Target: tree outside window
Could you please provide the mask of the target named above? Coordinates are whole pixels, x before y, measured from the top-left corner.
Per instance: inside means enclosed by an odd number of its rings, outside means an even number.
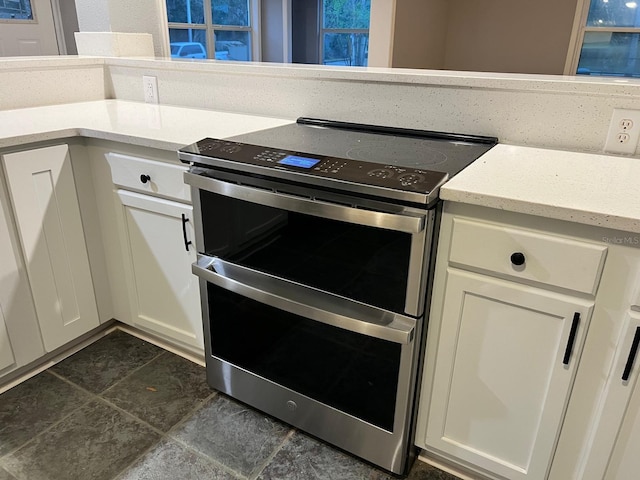
[[[322,9],[321,16],[322,20],[321,39],[321,58],[324,65],[366,66],[368,61],[368,50],[371,0],[322,0]]]

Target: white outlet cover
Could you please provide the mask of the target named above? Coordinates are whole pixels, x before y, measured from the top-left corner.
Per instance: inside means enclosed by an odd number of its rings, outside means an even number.
[[[614,109],[611,119],[609,128],[604,147],[604,151],[609,153],[634,154],[636,151],[640,137],[640,110]],[[626,134],[629,138],[625,141],[621,141],[620,134]],[[625,128],[621,125],[630,123],[630,128]],[[624,122],[629,120],[632,122]]]
[[[158,94],[158,90],[157,79],[155,76],[143,76],[143,85],[144,101],[148,103],[159,104]]]

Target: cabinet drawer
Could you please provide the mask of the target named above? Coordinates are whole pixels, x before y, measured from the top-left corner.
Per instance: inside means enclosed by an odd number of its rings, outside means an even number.
[[[183,173],[188,170],[188,167],[139,158],[116,153],[108,153],[107,157],[111,170],[113,184],[126,188],[154,194],[173,199],[189,202],[191,201],[190,188],[183,182]]]
[[[603,245],[593,244],[533,231],[457,218],[453,222],[452,240],[449,261],[460,266],[466,266],[511,277],[519,278],[590,294],[595,294],[606,256],[607,247]]]

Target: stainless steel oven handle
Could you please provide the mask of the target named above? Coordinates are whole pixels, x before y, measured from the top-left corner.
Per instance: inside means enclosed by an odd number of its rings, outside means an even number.
[[[214,257],[198,255],[198,261],[192,265],[192,272],[203,280],[257,301],[294,314],[343,329],[400,344],[410,344],[414,339],[416,319],[359,303],[309,287],[233,264]]]
[[[184,172],[184,182],[197,188],[225,196],[273,207],[305,214],[363,225],[410,233],[419,233],[425,228],[425,215],[398,214],[359,209],[301,197],[234,184],[196,174]]]

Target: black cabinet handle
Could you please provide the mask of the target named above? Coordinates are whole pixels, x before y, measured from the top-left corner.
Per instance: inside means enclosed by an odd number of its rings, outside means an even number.
[[[140,177],[140,181],[144,184],[145,184],[151,180],[150,176],[146,174],[141,174]]]
[[[520,252],[516,252],[511,255],[510,259],[512,264],[518,266],[520,266],[524,264],[526,259],[525,258],[524,254]]]
[[[182,218],[182,226],[184,243],[186,251],[189,251],[189,246],[193,243],[187,239],[186,224],[190,220],[184,215],[186,214],[181,214]]]
[[[624,381],[628,381],[630,373],[633,366],[640,342],[640,327],[637,327],[626,364],[623,372],[622,379]]]
[[[563,365],[568,365],[571,355],[575,341],[575,339],[577,332],[580,320],[580,314],[575,311],[570,332],[563,360]]]

